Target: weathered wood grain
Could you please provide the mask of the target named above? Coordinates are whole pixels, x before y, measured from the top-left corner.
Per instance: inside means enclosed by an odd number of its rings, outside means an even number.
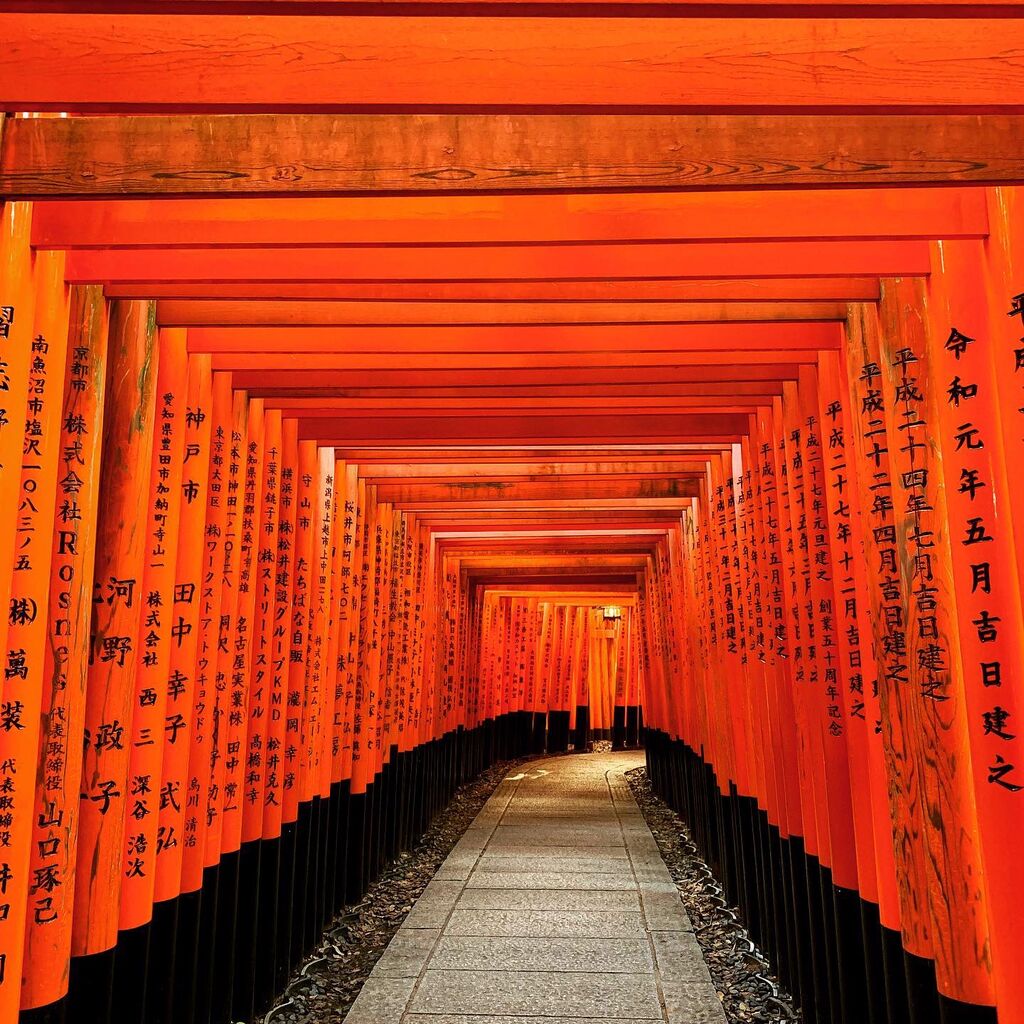
[[[0,159],[0,193],[29,198],[52,196],[135,196],[524,193],[541,191],[646,190],[702,190],[723,188],[1004,182],[1024,180],[1024,114],[1010,113],[975,114],[937,111],[929,114],[720,114],[662,115],[575,113],[210,114],[10,120]],[[0,90],[18,90],[18,72],[0,57]],[[70,81],[48,95],[67,104],[79,89]],[[989,94],[979,102],[1004,107],[1014,95],[1010,80],[999,100]],[[249,230],[260,232],[260,220],[248,217]],[[928,102],[954,103],[954,97],[931,97]],[[721,94],[714,101],[727,106],[736,102]],[[956,105],[970,102],[970,92],[964,91]],[[726,87],[734,77],[722,71]],[[456,101],[439,95],[441,105]],[[845,97],[855,103],[857,89]],[[577,102],[599,103],[583,96]]]

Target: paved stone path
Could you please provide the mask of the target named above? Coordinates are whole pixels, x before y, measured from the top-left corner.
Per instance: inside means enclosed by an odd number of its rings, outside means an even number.
[[[563,756],[529,763],[503,781],[427,887],[367,981],[346,1018],[346,1024],[620,1024],[625,1021],[658,1021],[670,1024],[724,1024],[725,1017],[671,877],[622,774],[641,763],[642,754],[626,753]]]

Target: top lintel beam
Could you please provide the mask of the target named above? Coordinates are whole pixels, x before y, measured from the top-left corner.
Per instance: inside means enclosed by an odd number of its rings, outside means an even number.
[[[7,110],[102,112],[340,112],[394,110],[507,111],[512,97],[518,111],[745,112],[946,112],[1022,111],[1024,91],[1024,21],[1018,19],[780,18],[759,19],[693,18],[323,17],[197,14],[186,19],[154,14],[0,14],[0,92]]]
[[[446,195],[480,199],[486,194],[687,191],[732,189],[978,183],[1020,180],[1024,175],[1024,158],[1014,141],[1024,135],[1024,116],[1012,113],[977,115],[938,110],[927,114],[722,114],[506,113],[194,114],[13,120],[0,157],[0,191],[14,197],[280,197],[377,194],[405,197]],[[275,228],[274,213],[236,208],[234,224],[221,222],[216,212],[195,215],[210,230],[248,230],[258,236]],[[338,220],[328,205],[305,230],[329,235]],[[687,206],[686,198],[665,199],[667,218],[652,211],[651,225],[672,226],[672,204]],[[587,238],[588,207],[580,204],[571,230]],[[566,231],[565,220],[546,212],[540,219],[553,232]],[[144,227],[159,232],[167,214],[144,215]],[[892,211],[897,223],[914,213],[914,200],[909,199],[905,211]],[[350,221],[366,208],[355,207],[346,225],[357,240],[360,226]],[[388,214],[398,231],[410,226],[400,212]],[[725,198],[710,202],[730,206]]]

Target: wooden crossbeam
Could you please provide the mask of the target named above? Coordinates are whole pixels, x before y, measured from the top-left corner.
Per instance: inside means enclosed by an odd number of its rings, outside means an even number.
[[[516,104],[523,108],[618,108],[678,110],[895,110],[917,108],[1019,109],[1024,91],[1024,24],[1014,19],[844,19],[600,18],[300,17],[253,15],[242,19],[198,13],[187,18],[160,15],[0,14],[0,93],[7,109],[96,111],[251,110],[342,111],[363,108],[476,109]]]
[[[473,360],[497,354],[505,360],[533,355],[573,353],[573,358],[584,353],[635,353],[730,352],[743,349],[786,350],[838,348],[843,334],[840,325],[834,322],[718,322],[663,324],[492,325],[488,326],[356,327],[194,327],[187,332],[190,351],[247,354],[272,353],[383,354],[448,353],[448,366],[469,366]],[[490,361],[484,365],[509,365]]]
[[[235,384],[258,397],[268,394],[296,397],[322,395],[324,389],[374,385],[416,389],[423,386],[485,386],[489,387],[548,386],[574,384],[689,383],[744,381],[781,381],[797,379],[800,362],[794,359],[759,363],[724,362],[650,367],[633,365],[553,367],[524,366],[448,368],[435,365],[412,369],[395,367],[393,355],[387,365],[355,368],[350,365],[309,367],[308,359],[291,362],[278,358],[245,368],[232,364],[228,356],[217,356],[215,361],[224,363],[219,368],[232,369]],[[255,357],[250,357],[249,364],[256,362]]]
[[[324,302],[241,300],[164,300],[157,303],[157,322],[164,326],[282,326],[305,327],[339,326],[360,327],[394,326],[481,327],[504,325],[536,326],[590,324],[693,324],[707,322],[805,321],[846,320],[846,303],[787,302],[683,303],[482,303]]]
[[[1008,182],[1024,178],[1024,157],[1018,144],[1024,125],[1019,114],[779,115],[496,115],[389,114],[385,115],[182,115],[10,120],[0,156],[0,192],[18,198],[229,195],[234,196],[357,195],[364,193],[461,197],[465,193],[582,192],[613,189],[698,191],[706,197],[709,189]],[[220,211],[185,210],[181,232],[234,244],[233,239],[316,238],[326,242],[338,233],[338,219],[327,206],[322,222],[285,211],[282,218],[244,217],[245,204],[236,213],[219,216]],[[129,209],[106,220],[105,228],[125,230],[129,239],[174,237],[173,212],[158,215],[151,225]],[[583,212],[549,219],[546,234],[588,237],[587,223],[598,219]],[[50,211],[43,222],[53,244],[56,230],[76,212]],[[489,231],[515,234],[515,217],[504,226],[495,218]],[[676,201],[663,203],[669,215],[661,231],[672,230]],[[76,232],[94,231],[95,217],[83,216]],[[399,212],[391,233],[411,226]],[[895,227],[914,214],[912,201],[908,213],[894,215]],[[358,222],[349,225],[355,239],[368,230]],[[455,237],[467,230],[455,217]],[[620,231],[628,231],[633,217],[626,217]]]
[[[431,408],[430,413],[447,417],[473,418],[557,416],[574,417],[595,410],[613,410],[621,415],[630,417],[663,415],[667,412],[755,413],[759,407],[772,405],[772,396],[754,397],[683,398],[650,404],[626,403],[607,401],[590,403],[584,406],[547,403],[537,406],[507,406],[499,403],[488,406],[467,407],[457,402]],[[399,404],[380,403],[370,406],[333,406],[327,402],[307,409],[290,410],[290,414],[312,427],[319,421],[330,420],[340,415],[372,418],[392,418],[396,419],[417,418],[427,414],[423,408],[404,408]]]
[[[498,194],[273,198],[226,197],[191,199],[164,197],[153,200],[64,200],[39,202],[33,212],[32,241],[37,248],[154,247],[448,244],[578,243],[593,241],[681,241],[912,238],[976,238],[987,234],[988,222],[984,193],[974,187],[874,188],[644,192],[502,195]],[[574,140],[582,151],[565,155],[570,166],[584,166],[595,159],[586,152],[594,137],[558,129],[576,126],[577,114],[560,117],[520,118],[521,147],[517,147],[523,173],[531,171],[529,145],[536,145],[536,136],[524,134],[550,127],[557,138]],[[66,130],[76,119],[14,119],[0,157],[0,186],[7,166],[22,161],[18,140],[24,132],[44,135]],[[639,129],[649,123],[652,133],[681,118],[591,116],[593,135],[619,143],[612,134],[622,120],[640,147]],[[192,137],[187,119],[116,117],[119,139],[129,135],[136,120],[164,122],[168,147],[178,152],[179,140]],[[735,119],[727,116],[702,120],[701,140],[723,133]],[[224,115],[199,131],[204,138],[219,140],[236,119]],[[91,145],[65,159],[94,168],[98,157]],[[46,138],[37,143],[48,160],[60,154],[61,139]],[[277,121],[289,122],[291,115],[265,116],[268,140],[277,138]],[[107,118],[83,118],[83,131],[94,132]],[[776,127],[790,139],[800,119]],[[424,115],[391,115],[399,127]],[[634,160],[653,163],[659,154],[635,152]],[[860,117],[841,122],[851,133],[862,127]],[[507,126],[493,117],[488,139]],[[934,144],[937,119],[929,120],[929,145]],[[989,118],[963,118],[972,125],[988,124]],[[394,136],[386,123],[381,125],[386,138]],[[874,118],[887,124],[903,118]]]
[[[338,407],[348,404],[359,406],[391,403],[416,408],[442,407],[456,402],[461,405],[485,408],[500,400],[502,406],[537,405],[558,400],[558,404],[584,405],[588,404],[675,401],[682,398],[745,396],[768,397],[782,394],[782,385],[778,381],[737,381],[633,384],[517,387],[433,387],[429,385],[413,389],[377,387],[335,389],[329,388],[319,389],[315,395],[292,397],[271,393],[264,397],[266,408],[299,409],[326,404]]]
[[[555,444],[567,442],[606,442],[610,440],[649,439],[664,441],[714,440],[725,443],[738,441],[747,431],[748,419],[745,414],[685,414],[636,417],[605,415],[583,415],[571,417],[485,418],[477,419],[437,416],[385,420],[341,416],[309,426],[306,420],[298,420],[298,436],[311,438],[326,446],[337,446],[360,442],[414,441],[445,444],[469,440],[484,443],[539,441]]]
[[[931,14],[949,16],[961,11],[993,17],[1011,17],[1023,7],[1019,0],[823,0],[0,0],[0,11],[21,12],[63,12],[74,10],[94,13],[188,15],[211,12],[249,14],[259,9],[262,13],[324,15],[404,11],[421,15],[465,13],[474,17],[483,9],[515,10],[521,12],[558,12],[578,17],[626,15],[649,8],[682,13],[712,10],[724,17],[766,16],[777,10],[820,17],[845,16],[854,8],[862,17]]]
[[[816,364],[818,348],[814,347],[799,349],[743,349],[735,345],[718,350],[670,351],[617,350],[575,351],[569,357],[563,352],[540,351],[536,352],[460,353],[455,360],[445,360],[436,352],[407,352],[398,357],[394,352],[253,352],[249,350],[213,353],[212,363],[215,370],[259,370],[269,374],[282,387],[284,371],[312,373],[314,386],[329,387],[330,371],[370,370],[374,373],[396,371],[396,366],[417,372],[426,381],[436,374],[454,371],[460,375],[473,370],[554,370],[570,377],[585,369],[603,371],[604,378],[621,371],[646,369],[650,380],[666,371],[695,368],[706,364],[720,367],[725,360],[728,367],[723,377],[719,369],[713,379],[727,379],[732,367],[741,365]]]
[[[307,283],[283,282],[172,282],[122,283],[107,285],[104,292],[111,298],[201,299],[289,301],[310,300],[345,302],[578,302],[593,301],[630,303],[649,302],[833,302],[876,301],[879,296],[878,279],[849,277],[684,280],[659,277],[652,279],[628,279],[493,281],[440,281],[329,282]]]
[[[706,459],[677,459],[663,462],[639,462],[626,460],[579,463],[556,461],[546,463],[532,462],[480,462],[472,464],[449,462],[432,464],[425,466],[401,462],[375,464],[363,467],[363,475],[368,481],[389,480],[410,480],[421,481],[451,478],[473,480],[482,478],[539,480],[552,477],[566,479],[620,476],[639,478],[676,475],[703,469]]]
[[[76,250],[68,253],[65,272],[68,282],[97,284],[196,281],[202,282],[444,280],[511,280],[669,277],[695,280],[812,277],[916,276],[930,273],[928,243],[921,241],[732,242],[714,243],[653,243],[647,244],[483,246],[479,247],[283,248],[268,250],[244,248],[151,250]]]
[[[633,481],[592,479],[579,481],[488,481],[444,482],[425,484],[392,483],[378,485],[378,499],[402,506],[443,501],[474,503],[480,502],[586,498],[688,498],[698,495],[696,480],[693,476],[670,479]]]
[[[471,474],[475,465],[518,463],[547,467],[565,465],[580,467],[608,462],[625,461],[634,466],[668,463],[676,459],[702,459],[719,454],[724,450],[721,446],[702,444],[676,445],[651,445],[621,444],[604,447],[586,446],[556,447],[476,446],[376,448],[368,447],[338,449],[338,457],[366,468],[371,465],[374,472],[383,465],[396,463],[415,472],[423,471],[423,467],[449,463],[457,468],[461,464]]]
[[[333,399],[329,397],[276,401],[272,398],[264,400],[267,408],[281,408],[291,415],[316,418],[346,412],[372,415],[419,416],[426,410],[442,410],[445,414],[472,415],[533,415],[547,413],[573,415],[582,410],[593,409],[613,409],[637,414],[654,410],[711,408],[727,404],[748,407],[771,405],[773,397],[771,393],[637,397],[625,397],[614,394],[573,400],[540,398],[512,399],[496,396],[488,400],[453,398],[445,400],[413,398],[390,402],[377,399]]]

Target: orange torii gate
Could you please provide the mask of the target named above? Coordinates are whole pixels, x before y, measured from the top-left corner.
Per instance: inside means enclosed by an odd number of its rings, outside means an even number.
[[[645,744],[654,785],[686,819],[810,1024],[1020,1024],[1024,1019],[1015,856],[1024,828],[1024,761],[1019,749],[1022,540],[1017,536],[1024,284],[1022,10],[1015,0],[823,4],[759,0],[383,4],[379,12],[348,0],[96,2],[80,13],[55,0],[8,0],[0,11],[0,501],[0,661],[0,1022],[231,1021],[265,1009],[329,919],[421,834],[456,786],[499,758],[588,746],[590,735]]]

